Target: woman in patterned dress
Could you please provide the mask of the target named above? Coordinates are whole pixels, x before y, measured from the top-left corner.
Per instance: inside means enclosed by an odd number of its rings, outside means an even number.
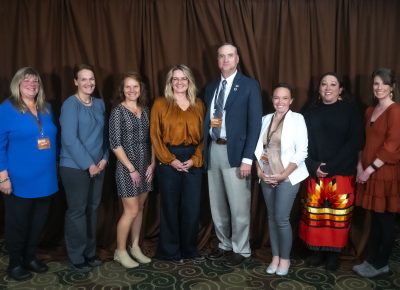
[[[142,263],[148,263],[152,260],[143,254],[139,246],[139,240],[142,222],[143,208],[149,191],[152,191],[152,183],[155,164],[150,142],[149,131],[150,118],[149,109],[146,105],[147,99],[144,84],[140,75],[134,72],[128,72],[123,77],[119,89],[119,104],[112,110],[109,123],[109,127],[110,145],[117,158],[116,179],[118,194],[121,198],[123,206],[123,213],[117,224],[117,248],[114,254],[114,260],[120,263],[127,268],[133,268],[139,265],[137,262]],[[126,243],[130,231],[131,235],[131,242],[130,253],[135,259],[134,261],[129,255],[126,248]]]

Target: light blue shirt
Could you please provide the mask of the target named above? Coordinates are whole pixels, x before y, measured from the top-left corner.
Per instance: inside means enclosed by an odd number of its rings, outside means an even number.
[[[222,85],[222,81],[225,80],[227,81],[225,88],[224,94],[224,98],[223,107],[225,107],[225,104],[230,91],[233,83],[233,81],[237,73],[237,71],[235,71],[232,75],[225,79],[221,76],[221,80],[218,89],[215,91],[213,99],[211,105],[211,111],[212,113],[210,114],[211,120],[214,116],[215,106],[214,108],[215,101],[221,89]],[[220,134],[221,138],[226,139],[226,135],[225,116],[225,110],[223,110],[222,119],[221,129],[221,133]],[[212,128],[211,127],[209,133],[211,136],[211,132]]]

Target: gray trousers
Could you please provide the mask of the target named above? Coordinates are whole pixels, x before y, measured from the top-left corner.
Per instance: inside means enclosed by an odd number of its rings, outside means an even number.
[[[65,216],[65,240],[68,256],[72,264],[79,264],[84,262],[85,258],[90,258],[96,255],[96,237],[97,215],[97,209],[101,200],[103,182],[104,178],[104,169],[98,176],[90,178],[88,171],[64,167],[60,167],[60,173],[66,196],[67,204],[67,208]]]
[[[219,248],[226,250],[233,250],[233,252],[240,254],[245,257],[249,257],[251,253],[249,241],[250,215],[251,194],[250,187],[250,177],[243,179],[239,178],[239,168],[232,168],[229,164],[226,145],[219,145],[214,142],[211,145],[209,162],[208,179],[210,202],[212,217],[217,237],[219,240]]]
[[[278,256],[283,259],[289,259],[292,245],[293,236],[290,221],[290,214],[292,207],[300,186],[300,183],[293,185],[288,181],[284,181],[274,188],[264,182],[261,183],[262,190],[266,204],[268,213],[268,222],[271,246],[272,254],[274,256]]]

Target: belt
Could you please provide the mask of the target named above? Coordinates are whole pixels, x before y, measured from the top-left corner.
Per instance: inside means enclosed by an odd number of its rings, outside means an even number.
[[[216,144],[221,145],[226,145],[227,144],[227,140],[226,139],[218,138],[215,142]]]

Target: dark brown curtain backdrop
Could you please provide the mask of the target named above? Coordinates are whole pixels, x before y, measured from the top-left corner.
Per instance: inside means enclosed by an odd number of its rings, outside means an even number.
[[[57,117],[62,101],[74,92],[72,77],[72,67],[77,63],[89,63],[95,66],[98,91],[109,105],[114,94],[119,73],[129,70],[137,70],[146,77],[152,98],[163,93],[165,73],[172,64],[183,63],[189,65],[194,71],[200,95],[208,81],[219,76],[216,61],[216,49],[222,42],[232,42],[238,46],[240,55],[240,70],[260,81],[264,100],[264,112],[271,111],[269,96],[272,86],[281,80],[295,85],[296,93],[293,110],[301,110],[314,90],[319,75],[327,71],[335,71],[345,76],[350,90],[362,106],[367,105],[371,96],[370,75],[374,68],[384,66],[400,71],[400,42],[399,37],[400,17],[400,1],[392,0],[190,0],[0,0],[0,95],[2,99],[9,95],[8,86],[13,75],[21,66],[33,66],[42,73],[47,97],[53,105]],[[98,241],[104,255],[109,254],[114,247],[116,222],[121,212],[114,181],[114,162],[110,163],[107,174],[102,202],[99,210]],[[252,223],[252,246],[259,256],[263,255],[268,244],[265,207],[258,184],[254,181],[253,190]],[[65,208],[64,194],[61,189],[55,198],[43,242],[44,246],[63,249],[63,216]],[[143,228],[143,236],[147,245],[152,248],[157,243],[159,211],[157,189],[150,196],[146,207]],[[210,214],[205,176],[204,189],[203,213],[199,238],[202,249],[215,241]],[[357,209],[348,253],[359,255],[364,246],[366,234],[363,213]],[[293,211],[293,221],[295,229],[300,209],[297,201]]]

